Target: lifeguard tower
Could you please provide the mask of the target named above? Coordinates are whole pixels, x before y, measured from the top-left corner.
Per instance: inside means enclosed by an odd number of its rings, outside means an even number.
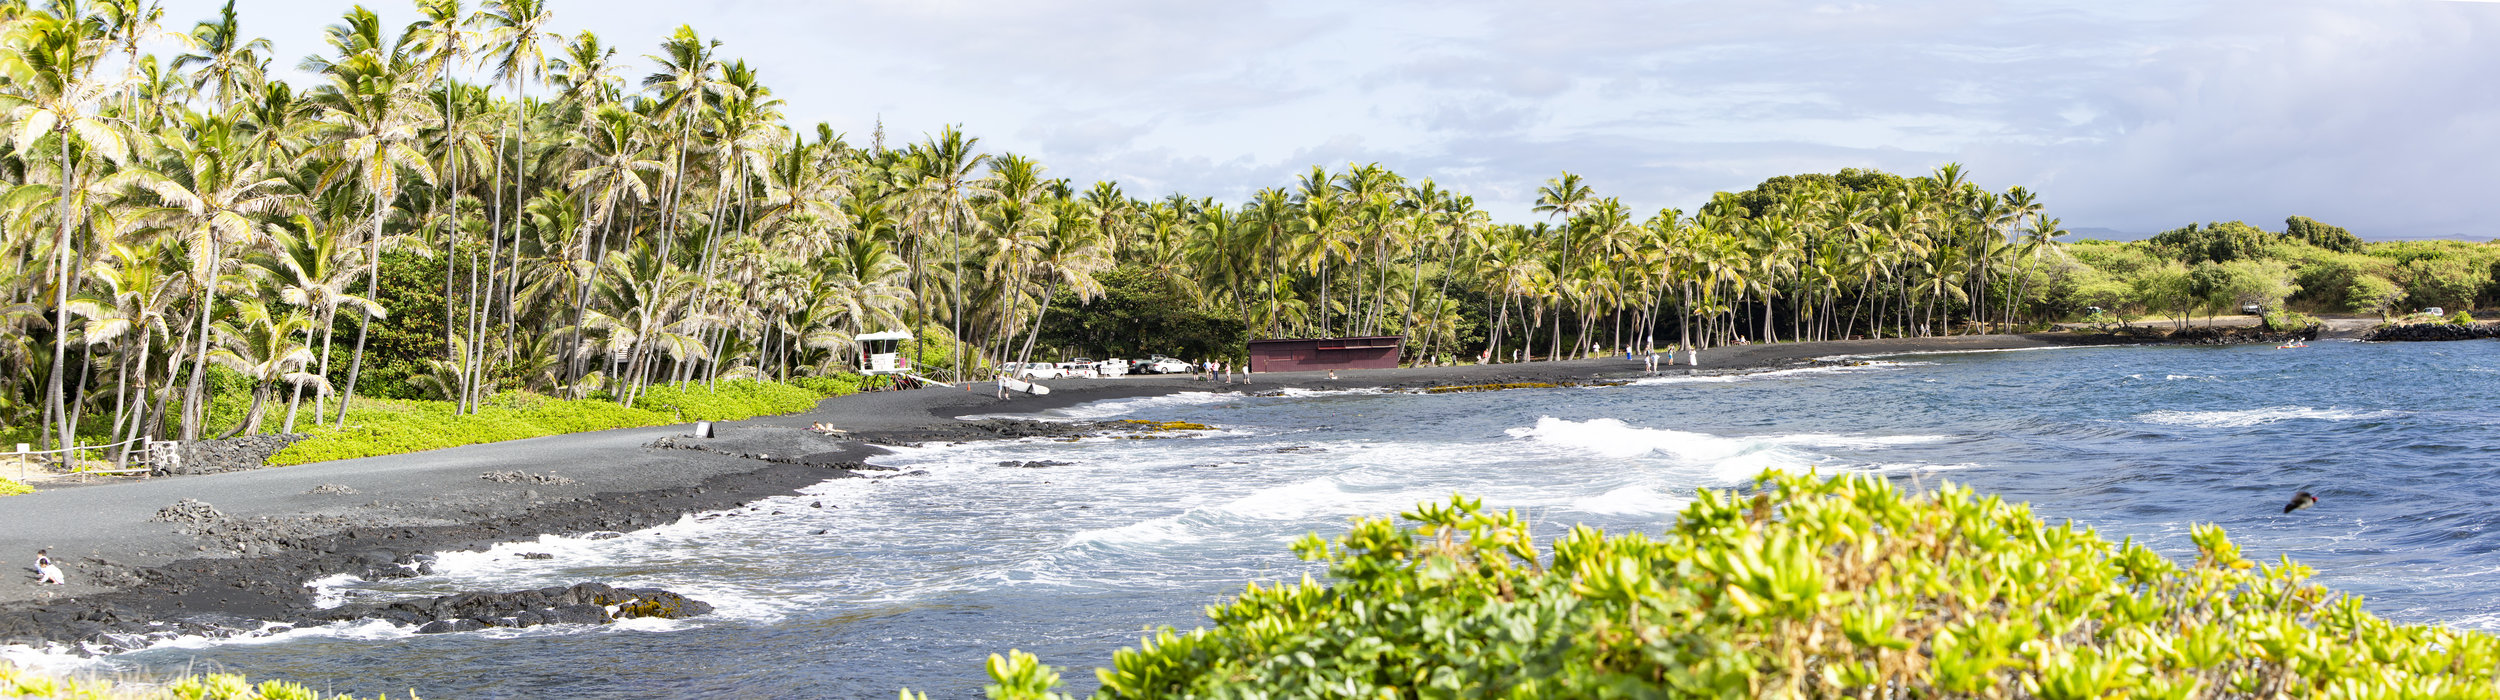
[[[908,331],[894,330],[859,335],[854,337],[861,350],[860,374],[869,376],[894,375],[905,377],[924,383],[939,386],[954,386],[947,383],[913,374],[909,358],[899,353],[899,345],[913,337]]]
[[[908,374],[909,368],[908,358],[900,356],[898,352],[900,343],[911,338],[911,334],[906,331],[895,330],[857,335],[854,339],[860,345],[861,353],[860,375],[887,375]]]

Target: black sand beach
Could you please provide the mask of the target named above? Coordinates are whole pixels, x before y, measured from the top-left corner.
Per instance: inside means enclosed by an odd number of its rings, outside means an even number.
[[[1382,370],[1258,375],[1244,386],[1165,375],[1054,381],[1051,394],[998,400],[989,385],[873,393],[829,399],[805,413],[720,424],[713,440],[673,440],[692,449],[654,449],[649,444],[689,433],[688,426],[611,430],[280,468],[55,488],[0,500],[0,570],[24,573],[0,579],[0,645],[94,641],[115,634],[213,633],[255,621],[301,621],[314,611],[306,581],[334,574],[389,575],[427,552],[475,548],[548,535],[632,530],[667,523],[686,513],[725,509],[835,478],[910,478],[863,463],[887,445],[1008,438],[1102,430],[1101,426],[958,420],[965,415],[1030,412],[1094,401],[1190,391],[1403,388],[1529,382],[1574,383],[1640,376],[1641,364],[1617,357],[1574,361]],[[1668,372],[1731,373],[1781,368],[1834,356],[2135,343],[2139,339],[2096,335],[2043,334],[1842,341],[1741,346],[1702,351],[1699,365],[1677,365]],[[46,547],[67,566],[71,586],[37,586],[29,569],[35,549]],[[185,498],[208,504],[222,515],[206,524],[160,520],[159,511]],[[521,472],[525,479],[497,481],[481,477],[494,472]],[[829,437],[806,429],[819,422],[845,432]],[[355,493],[313,493],[327,483],[347,487]]]

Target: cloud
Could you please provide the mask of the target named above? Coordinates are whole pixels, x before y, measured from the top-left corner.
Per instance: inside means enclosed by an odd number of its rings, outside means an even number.
[[[1567,168],[1639,210],[1694,206],[1714,191],[1744,189],[1770,175],[1866,166],[1919,174],[1945,161],[1965,162],[1984,186],[2032,186],[2069,225],[2152,231],[2192,220],[2243,219],[2266,225],[2299,213],[2376,235],[2490,234],[2500,203],[2484,193],[2500,176],[2500,93],[2487,84],[2500,70],[2500,33],[2500,3],[2427,0],[1748,0],[1560,0],[1544,3],[1393,0],[1358,5],[1310,0],[1174,3],[1145,0],[733,0],[699,8],[661,0],[552,0],[560,28],[594,30],[636,58],[681,22],[724,41],[723,55],[750,59],[800,124],[827,121],[861,141],[882,117],[891,143],[910,141],[945,124],[962,124],[990,149],[1028,154],[1073,180],[1118,179],[1134,194],[1175,190],[1230,199],[1289,182],[1311,165],[1376,162],[1471,193],[1499,218],[1524,222],[1536,186]],[[345,8],[335,0],[241,0],[247,30],[278,40],[282,66],[319,47],[318,30]],[[209,0],[186,0],[170,9],[176,27],[210,11]],[[387,1],[377,6],[396,27],[413,13]]]

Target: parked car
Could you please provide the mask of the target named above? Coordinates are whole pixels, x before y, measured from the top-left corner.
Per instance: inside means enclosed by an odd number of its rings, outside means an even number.
[[[1193,372],[1197,366],[1191,363],[1157,354],[1139,364],[1138,368],[1141,373],[1167,374],[1186,373]]]
[[[1010,362],[1001,364],[1001,371],[1011,377],[1022,377],[1036,380],[1061,378],[1067,376],[1067,371],[1055,364],[1049,363],[1018,363]]]
[[[2264,306],[2257,304],[2245,304],[2240,309],[2243,314],[2256,315],[2260,315],[2264,313]]]
[[[1127,375],[1131,370],[1131,363],[1126,360],[1114,358],[1093,363],[1094,369],[1098,376],[1109,377]]]

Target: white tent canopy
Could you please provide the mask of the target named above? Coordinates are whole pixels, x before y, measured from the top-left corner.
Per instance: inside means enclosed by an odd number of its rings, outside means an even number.
[[[907,340],[911,338],[911,334],[907,331],[896,330],[856,335],[853,340],[860,341],[899,340]]]

